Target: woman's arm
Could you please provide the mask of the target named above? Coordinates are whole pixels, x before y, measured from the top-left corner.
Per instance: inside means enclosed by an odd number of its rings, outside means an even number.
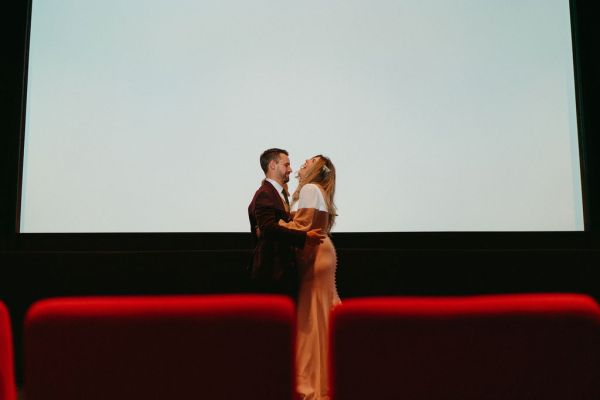
[[[288,229],[299,231],[308,231],[313,229],[316,214],[318,210],[321,195],[320,190],[315,184],[307,184],[300,190],[298,210],[293,214],[293,218],[289,223],[279,219],[279,225]]]
[[[256,205],[257,235],[268,239],[286,242],[301,247],[304,245],[306,238],[306,233],[298,230],[292,230],[278,224],[275,216],[275,212],[270,197],[265,193],[260,193],[256,200]]]

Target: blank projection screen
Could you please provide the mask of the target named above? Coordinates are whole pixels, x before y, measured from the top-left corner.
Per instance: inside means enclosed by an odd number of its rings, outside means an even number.
[[[339,215],[334,232],[491,231],[579,231],[584,230],[569,0],[428,0],[422,1],[324,0],[157,0],[53,1],[33,0],[29,49],[20,231],[30,232],[249,232],[247,207],[263,176],[258,159],[262,151],[273,146],[288,149],[294,171],[305,159],[320,153],[330,157],[337,169],[336,201]],[[298,184],[292,176],[290,190]]]

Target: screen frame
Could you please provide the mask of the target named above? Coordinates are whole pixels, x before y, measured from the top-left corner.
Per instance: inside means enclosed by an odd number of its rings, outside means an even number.
[[[575,248],[590,246],[590,237],[593,233],[591,228],[589,164],[589,148],[590,139],[586,134],[586,119],[584,114],[583,81],[581,66],[581,49],[579,5],[581,1],[569,0],[575,88],[576,115],[577,121],[584,230],[575,232],[558,231],[554,232],[533,231],[529,232],[387,232],[369,232],[333,233],[331,237],[343,247],[348,248],[382,249],[389,248],[447,248],[478,249],[501,248],[553,248],[560,247]],[[67,250],[102,249],[110,250],[167,248],[172,249],[231,249],[250,248],[249,233],[189,233],[167,232],[145,233],[132,232],[126,233],[21,233],[20,228],[25,132],[25,117],[27,97],[27,85],[31,23],[32,0],[28,0],[27,5],[24,43],[18,145],[19,146],[14,224],[15,240],[13,244],[14,248],[23,250],[46,249],[63,249]]]

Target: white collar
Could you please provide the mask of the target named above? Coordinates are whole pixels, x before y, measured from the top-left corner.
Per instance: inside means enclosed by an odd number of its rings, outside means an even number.
[[[271,183],[281,196],[284,188],[283,186],[276,181],[270,178],[266,178],[265,180]]]

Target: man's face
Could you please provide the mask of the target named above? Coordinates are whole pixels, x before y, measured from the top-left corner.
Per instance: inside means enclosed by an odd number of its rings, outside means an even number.
[[[289,180],[289,176],[292,171],[289,158],[286,154],[280,153],[278,161],[275,164],[275,176],[286,184]]]

